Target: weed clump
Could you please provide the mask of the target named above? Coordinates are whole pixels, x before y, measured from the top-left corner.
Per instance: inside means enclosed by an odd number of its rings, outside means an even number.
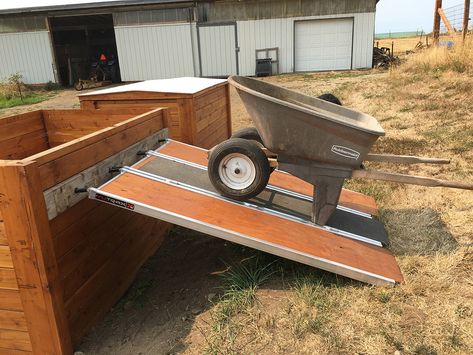
[[[18,73],[13,73],[9,78],[2,82],[0,82],[0,109],[13,107],[21,105],[28,105],[38,103],[47,99],[52,95],[33,91],[30,87],[24,84],[22,75]]]
[[[456,73],[473,73],[473,42],[471,39],[462,44],[460,40],[451,48],[443,47],[433,47],[425,51],[415,54],[405,63],[399,69],[401,73],[403,72],[413,74],[428,74],[437,75],[441,73],[450,71]]]

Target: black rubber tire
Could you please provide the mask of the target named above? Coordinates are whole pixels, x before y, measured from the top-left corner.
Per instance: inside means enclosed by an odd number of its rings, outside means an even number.
[[[237,132],[236,132],[232,134],[231,138],[241,138],[243,139],[255,141],[259,143],[264,146],[263,142],[260,135],[255,127],[249,127],[238,130]]]
[[[334,95],[331,93],[326,93],[319,96],[317,97],[320,99],[333,103],[337,105],[342,106],[342,104],[340,100]]]
[[[226,197],[241,201],[245,201],[254,197],[264,190],[269,180],[271,171],[269,161],[259,145],[254,141],[241,138],[230,138],[213,148],[209,157],[208,164],[208,174],[211,182],[217,191]],[[254,165],[255,169],[255,177],[250,186],[240,190],[234,189],[226,185],[222,180],[219,171],[219,166],[223,159],[231,153],[239,153],[244,155],[249,158]]]

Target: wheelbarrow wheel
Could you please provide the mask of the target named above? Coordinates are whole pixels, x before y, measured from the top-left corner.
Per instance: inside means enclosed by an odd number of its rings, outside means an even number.
[[[263,142],[260,135],[255,127],[248,127],[239,130],[233,134],[232,134],[231,138],[240,138],[248,140],[255,141],[264,146]]]
[[[237,200],[244,201],[254,197],[264,190],[268,182],[271,171],[269,162],[265,154],[257,143],[253,141],[240,138],[232,138],[221,143],[211,150],[208,163],[208,173],[212,184],[218,192],[227,197]]]

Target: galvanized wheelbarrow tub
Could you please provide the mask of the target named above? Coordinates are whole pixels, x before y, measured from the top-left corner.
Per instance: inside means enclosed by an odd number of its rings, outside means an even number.
[[[237,88],[238,92],[260,135],[266,148],[279,155],[334,165],[348,169],[359,168],[377,139],[386,133],[374,117],[313,97],[305,95],[261,81],[249,78],[237,76],[231,76],[228,81]]]
[[[450,162],[444,159],[382,154],[369,154],[370,149],[379,137],[386,133],[375,118],[366,114],[254,79],[232,75],[228,80],[237,90],[246,108],[252,119],[265,147],[276,156],[278,169],[296,176],[314,185],[313,222],[324,225],[337,206],[343,183],[346,178],[357,177],[427,186],[445,186],[473,190],[473,184],[446,181],[431,178],[368,170],[363,168],[363,161],[379,161],[404,164],[423,163],[445,164]]]

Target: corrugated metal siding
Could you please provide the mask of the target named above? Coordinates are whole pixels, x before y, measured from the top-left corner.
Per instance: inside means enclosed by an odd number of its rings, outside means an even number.
[[[199,76],[199,69],[196,24],[174,24],[143,26],[119,26],[115,27],[121,74],[124,81],[132,81],[187,76]],[[350,17],[354,19],[353,52],[353,69],[371,67],[375,13],[355,13],[332,16],[317,16],[241,21],[237,21],[238,44],[240,48],[239,57],[239,75],[254,75],[255,69],[255,50],[273,47],[279,47],[279,69],[280,73],[294,72],[294,21],[299,20],[337,18],[343,18]],[[224,65],[223,60],[228,56],[222,55],[217,55],[204,45],[210,39],[218,45],[223,37],[222,27],[218,26],[200,27],[201,33],[201,45],[203,65],[203,75],[224,75],[223,70],[216,70]],[[210,72],[209,65],[216,72]],[[213,63],[216,59],[221,61]]]
[[[4,80],[14,73],[20,73],[23,77],[23,81],[28,84],[35,84],[46,83],[50,81],[55,81],[53,70],[53,63],[50,44],[49,34],[46,30],[39,32],[29,32],[0,34],[0,80]]]
[[[240,75],[255,75],[255,50],[264,48],[279,47],[279,69],[280,73],[288,72],[292,72],[293,52],[293,19],[284,19],[279,19],[258,20],[244,21],[237,22],[238,39],[240,50],[239,55]]]
[[[116,40],[120,65],[121,76],[123,81],[132,81],[168,78],[184,76],[195,76],[194,70],[191,31],[191,26],[188,22],[187,24],[175,24],[144,26],[124,26],[115,27]]]
[[[299,20],[354,17],[353,54],[353,68],[371,68],[375,13],[356,13],[331,16],[315,16],[261,20],[241,21],[237,21],[238,40],[240,48],[239,57],[240,69],[240,75],[254,75],[255,71],[255,50],[272,47],[279,47],[279,67],[280,73],[294,72],[294,21]]]
[[[235,25],[220,25],[218,26],[206,26],[198,28],[199,32],[202,68],[202,76],[206,77],[229,76],[227,75],[237,74],[236,52],[235,51],[236,46],[235,39]]]
[[[200,73],[199,60],[199,54],[197,32],[197,27],[195,23],[192,23],[191,31],[192,41],[193,61],[194,72],[194,76],[198,77],[202,75]]]
[[[218,1],[198,2],[197,8],[199,22],[206,22],[239,21],[268,19],[297,17],[304,16],[321,16],[372,12],[376,11],[376,0],[370,0],[296,0],[265,0],[253,1],[228,0],[224,1]]]
[[[353,68],[371,68],[372,66],[373,43],[374,39],[375,17],[375,13],[362,13],[364,14],[359,14],[355,17],[354,30],[353,64]]]

